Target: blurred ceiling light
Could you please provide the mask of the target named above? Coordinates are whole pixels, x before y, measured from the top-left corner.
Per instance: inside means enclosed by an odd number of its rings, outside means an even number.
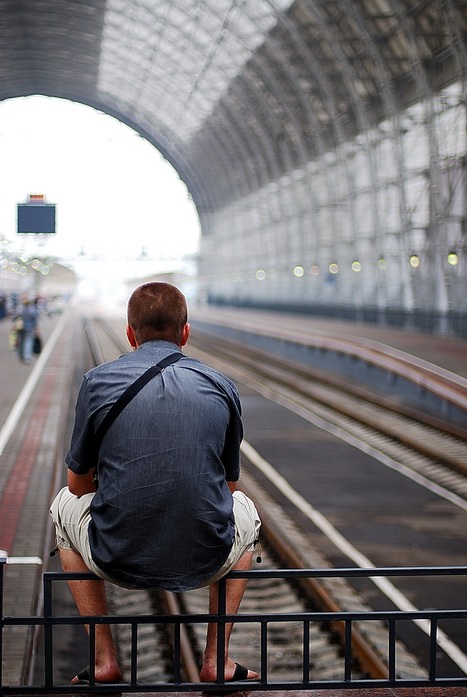
[[[380,257],[377,262],[379,269],[383,270],[387,267],[387,263],[384,257]]]
[[[451,251],[448,255],[447,259],[448,263],[452,266],[456,266],[459,262],[459,258],[458,255],[455,251]]]

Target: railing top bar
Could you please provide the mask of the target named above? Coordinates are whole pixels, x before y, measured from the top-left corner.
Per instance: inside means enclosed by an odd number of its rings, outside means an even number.
[[[105,615],[105,624],[136,624],[140,625],[149,624],[190,624],[214,622],[233,622],[237,624],[262,623],[278,623],[318,621],[335,621],[416,620],[467,619],[467,609],[437,610],[430,610],[404,611],[398,610],[376,611],[331,611],[327,612],[317,611],[312,612],[307,611],[288,613],[263,613],[259,615],[255,613],[225,614],[226,615],[204,613],[185,615],[160,615],[156,614],[144,615]],[[42,625],[49,624],[52,618],[54,625],[84,625],[91,624],[98,625],[102,624],[103,616],[97,615],[87,616],[83,615],[75,616],[52,615],[48,616],[2,616],[4,626],[17,626]]]
[[[1,550],[0,548],[0,564],[7,564],[8,554],[5,550]]]
[[[325,578],[344,577],[348,578],[357,577],[396,576],[412,576],[467,575],[467,566],[431,566],[429,567],[410,567],[348,568],[302,569],[271,569],[263,570],[259,569],[240,571],[232,571],[228,574],[228,578]],[[44,572],[44,579],[49,581],[58,580],[81,580],[96,578],[91,572],[59,572]]]
[[[228,578],[258,578],[265,577],[274,578],[303,577],[311,578],[358,577],[395,576],[427,576],[450,575],[467,575],[467,566],[445,566],[433,567],[409,567],[349,568],[303,569],[278,569],[266,570],[256,569],[248,571],[231,571]]]

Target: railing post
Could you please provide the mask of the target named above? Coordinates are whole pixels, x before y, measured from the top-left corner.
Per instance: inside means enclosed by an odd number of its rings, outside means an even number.
[[[261,652],[261,681],[266,684],[268,680],[268,650],[267,646],[268,642],[268,623],[262,619],[261,624],[260,636]]]
[[[345,660],[344,671],[345,681],[349,683],[352,679],[352,620],[345,620],[345,641],[344,652]]]
[[[4,583],[4,569],[7,562],[8,555],[6,551],[0,549],[0,603],[1,617],[0,640],[0,692],[4,691],[3,690],[3,675],[2,671],[3,661],[3,635],[4,621],[3,617],[4,607],[3,601],[4,597],[3,595]]]
[[[218,582],[218,604],[217,611],[218,615],[217,630],[217,683],[223,685],[225,682],[225,649],[226,639],[225,635],[226,625],[225,619],[221,622],[221,617],[225,618],[226,612],[226,580],[224,576]]]
[[[173,628],[174,634],[174,648],[173,652],[174,656],[174,684],[181,684],[182,679],[181,676],[181,644],[180,633],[181,627],[180,623],[174,622]]]
[[[53,687],[53,632],[52,617],[53,613],[52,600],[52,582],[49,574],[46,571],[43,575],[43,604],[44,626],[44,679],[46,687]]]
[[[138,639],[138,624],[135,622],[131,622],[131,652],[130,675],[130,682],[132,686],[136,686],[137,682],[137,661]]]
[[[389,630],[388,639],[389,643],[388,650],[388,677],[390,681],[396,681],[396,624],[395,620],[389,620],[388,626]]]
[[[302,678],[304,684],[308,683],[310,679],[310,622],[306,619],[303,624],[303,665]]]
[[[429,669],[429,673],[430,681],[435,681],[437,673],[437,636],[438,624],[436,619],[432,618],[430,624],[430,652]]]

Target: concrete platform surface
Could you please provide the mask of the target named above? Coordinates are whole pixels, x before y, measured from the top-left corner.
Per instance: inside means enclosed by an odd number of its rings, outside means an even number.
[[[259,697],[467,697],[467,687],[432,687],[426,688],[414,687],[412,688],[375,688],[361,689],[357,688],[343,689],[337,689],[294,691],[240,691],[227,693],[236,697],[245,697],[252,695]],[[146,692],[144,693],[124,693],[131,697],[137,697],[143,694],[147,697],[208,697],[209,693],[195,692]],[[79,693],[68,693],[61,695],[59,694],[55,697],[67,697],[71,694],[78,694],[83,695],[83,691]],[[16,697],[27,697],[27,695],[19,695]]]

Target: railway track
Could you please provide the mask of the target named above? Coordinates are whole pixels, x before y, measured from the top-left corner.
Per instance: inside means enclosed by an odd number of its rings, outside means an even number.
[[[339,384],[331,378],[326,382],[322,376],[317,378],[316,372],[294,362],[279,358],[263,351],[232,342],[227,342],[197,331],[190,340],[189,354],[213,364],[236,380],[243,381],[265,396],[273,399],[320,425],[328,428],[363,444],[367,452],[379,453],[425,477],[463,499],[467,499],[467,430],[464,435],[459,428],[454,435],[449,428],[449,423],[420,421],[413,416],[408,416],[403,406],[371,393],[364,398],[361,390],[340,380]]]
[[[293,584],[283,579],[253,580],[249,582],[240,613],[293,613],[307,611],[333,612],[337,611],[358,612],[371,610],[344,579],[331,579]],[[255,500],[262,519],[263,560],[260,568],[327,568],[328,562],[280,506],[265,492],[246,467],[243,471],[240,487]],[[303,386],[303,376],[291,376],[283,362],[268,359],[266,368],[251,351],[239,352],[238,347],[224,348],[210,337],[195,336],[190,342],[189,354],[203,359],[234,377],[260,385],[265,389],[297,396],[299,380],[301,385],[300,398],[307,399]],[[162,608],[171,612],[195,615],[207,612],[207,589],[200,589],[175,597],[171,594],[131,592],[112,587],[110,598],[111,611],[118,614],[158,614]],[[303,630],[300,623],[279,623],[268,631],[268,677],[269,681],[300,680],[302,675]],[[352,679],[387,677],[388,630],[384,623],[368,622],[353,629],[352,645],[353,649]],[[313,623],[311,639],[313,659],[311,669],[314,680],[343,680],[342,648],[345,637],[345,628],[342,623],[335,622],[324,626]],[[166,650],[171,637],[155,625],[144,625],[144,633],[138,651],[138,681],[151,683],[171,681],[173,675],[172,652]],[[107,322],[88,320],[85,325],[96,363],[113,359],[128,349],[121,337]],[[237,623],[231,641],[231,651],[237,661],[253,668],[260,666],[258,629],[247,623]],[[186,681],[199,682],[197,667],[201,662],[206,626],[196,624],[188,628],[182,647]],[[398,643],[398,677],[409,679],[426,678],[427,672],[402,645]],[[130,654],[126,649],[131,643],[127,629],[117,626],[116,631],[122,664],[127,674],[131,668]]]

